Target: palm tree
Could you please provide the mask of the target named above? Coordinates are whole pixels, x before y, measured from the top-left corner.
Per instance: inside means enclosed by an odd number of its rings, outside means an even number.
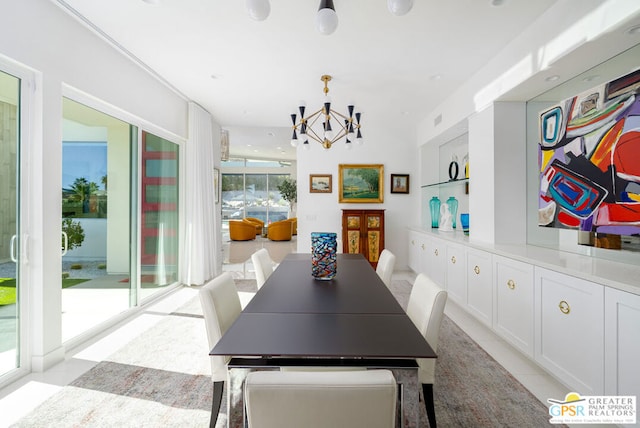
[[[89,206],[90,196],[95,193],[98,189],[98,185],[94,182],[88,182],[86,178],[82,177],[75,179],[73,183],[70,187],[70,190],[73,194],[71,199],[82,203],[83,209],[83,213],[89,212]]]

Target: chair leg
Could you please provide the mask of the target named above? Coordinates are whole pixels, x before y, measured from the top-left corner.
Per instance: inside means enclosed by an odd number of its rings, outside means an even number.
[[[210,423],[210,428],[215,428],[221,404],[223,394],[224,386],[224,381],[217,381],[213,383],[213,392],[212,409]]]
[[[422,384],[423,394],[424,397],[426,410],[430,428],[437,428],[436,421],[434,402],[433,389],[433,384]]]

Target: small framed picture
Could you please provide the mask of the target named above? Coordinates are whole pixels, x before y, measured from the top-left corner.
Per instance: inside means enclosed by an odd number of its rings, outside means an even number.
[[[310,193],[332,193],[332,174],[311,174],[310,177],[310,185],[309,189]]]
[[[391,174],[391,193],[398,193],[409,194],[409,174]]]

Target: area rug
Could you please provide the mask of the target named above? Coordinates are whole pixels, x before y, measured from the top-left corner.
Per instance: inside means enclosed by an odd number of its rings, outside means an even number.
[[[116,352],[50,398],[14,426],[23,427],[208,427],[212,388],[204,322],[199,301],[195,298]],[[434,390],[437,420],[440,427],[539,427],[550,426],[547,408],[462,331],[455,323],[445,316],[441,330]],[[407,281],[393,281],[392,291],[402,306],[406,306],[411,287]],[[255,292],[255,281],[243,281],[238,284],[239,292]],[[226,427],[226,405],[224,401],[216,428]],[[428,427],[424,405],[420,402],[420,427]]]

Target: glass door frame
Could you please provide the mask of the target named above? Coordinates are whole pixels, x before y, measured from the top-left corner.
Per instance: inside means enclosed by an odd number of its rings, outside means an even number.
[[[147,132],[168,140],[178,145],[179,155],[179,195],[184,195],[185,190],[184,159],[185,139],[134,115],[126,112],[106,102],[99,100],[92,96],[71,86],[63,84],[62,96],[120,120],[126,122],[133,128],[132,132],[137,134],[136,139],[132,134],[131,142],[136,145],[131,157],[132,166],[131,171],[132,182],[131,195],[132,194],[130,227],[131,255],[135,262],[130,264],[130,272],[131,282],[136,284],[135,289],[130,292],[130,309],[125,312],[125,316],[131,310],[165,295],[173,290],[180,282],[184,262],[182,251],[179,251],[179,278],[178,282],[169,286],[165,290],[146,299],[141,298],[140,286],[141,288],[140,275],[142,270],[140,241],[141,237],[141,202],[142,169],[139,163],[142,158],[142,133]],[[180,243],[178,248],[183,248],[183,243],[185,226],[184,219],[184,197],[180,197],[178,206]]]
[[[9,383],[31,371],[31,344],[33,320],[33,315],[31,311],[33,296],[32,278],[36,278],[40,269],[29,264],[30,237],[30,231],[37,229],[36,220],[28,214],[36,208],[32,196],[38,193],[37,184],[42,172],[30,167],[33,163],[32,155],[37,157],[35,147],[39,142],[38,131],[40,130],[39,119],[42,115],[42,103],[41,78],[34,71],[0,55],[0,71],[13,76],[19,79],[19,98],[17,164],[18,169],[17,178],[17,224],[16,228],[17,242],[16,290],[17,298],[18,367],[0,376],[0,386]]]

